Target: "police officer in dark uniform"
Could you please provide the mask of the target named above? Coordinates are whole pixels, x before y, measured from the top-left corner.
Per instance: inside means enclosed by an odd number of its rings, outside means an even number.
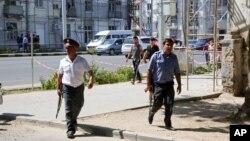
[[[57,92],[60,97],[62,94],[65,102],[65,108],[67,127],[67,136],[68,138],[72,138],[76,137],[74,135],[76,131],[77,119],[78,116],[84,103],[84,83],[83,76],[85,72],[88,72],[90,77],[88,83],[87,82],[87,86],[90,90],[93,86],[94,76],[93,72],[88,63],[83,57],[77,55],[77,49],[79,48],[79,44],[75,40],[68,38],[64,39],[64,41],[66,47],[67,55],[65,58],[61,59],[58,71],[58,78],[57,80],[58,84],[57,88]]]

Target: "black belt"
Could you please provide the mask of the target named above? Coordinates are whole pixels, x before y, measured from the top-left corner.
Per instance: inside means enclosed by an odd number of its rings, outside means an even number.
[[[162,83],[157,83],[156,81],[155,85],[160,87],[173,86],[174,85],[174,81],[168,81],[170,82]]]

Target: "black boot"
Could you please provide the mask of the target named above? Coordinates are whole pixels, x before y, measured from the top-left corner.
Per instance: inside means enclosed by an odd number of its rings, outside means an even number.
[[[165,128],[172,131],[175,131],[175,128],[172,126],[171,121],[171,120],[170,120],[166,122],[165,120]]]
[[[152,124],[154,115],[154,113],[150,111],[149,112],[148,120],[149,124]]]

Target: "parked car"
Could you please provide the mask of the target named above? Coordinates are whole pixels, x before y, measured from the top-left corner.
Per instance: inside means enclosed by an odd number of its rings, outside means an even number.
[[[118,54],[116,55],[121,54],[121,50],[122,44],[124,40],[125,39],[116,39],[115,38],[107,40],[100,45],[96,47],[96,53],[97,55],[106,54],[113,55]]]
[[[193,40],[189,40],[188,43],[188,47],[192,49],[193,49],[195,45],[197,42],[197,40],[195,39],[191,39]]]
[[[182,41],[178,39],[175,39],[175,41],[171,38],[165,38],[165,40],[168,39],[170,39],[174,41],[174,47],[173,45],[174,48],[181,47],[182,47]],[[160,43],[160,45],[161,45],[161,44]]]
[[[126,58],[129,52],[130,52],[131,48],[133,45],[133,36],[130,36],[126,38],[125,39],[122,45],[122,54],[126,56]],[[147,46],[150,45],[150,38],[152,37],[146,36],[139,36],[138,35],[139,43],[142,47],[143,50],[146,50]]]
[[[208,43],[208,41],[212,39],[213,38],[205,38],[201,39],[197,39],[197,41],[192,48],[192,49],[199,50],[203,50],[204,46]]]

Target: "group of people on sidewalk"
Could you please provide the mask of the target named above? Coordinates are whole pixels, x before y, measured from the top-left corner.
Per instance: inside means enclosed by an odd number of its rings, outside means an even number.
[[[150,44],[144,52],[140,44],[139,44],[137,36],[133,36],[133,41],[134,43],[129,54],[128,53],[128,58],[132,58],[132,61],[134,69],[133,77],[131,82],[133,86],[137,77],[139,84],[142,79],[138,68],[142,59],[144,63],[148,63],[147,81],[147,85],[145,91],[150,91],[150,98],[153,98],[153,104],[149,111],[148,120],[149,124],[152,124],[154,115],[161,107],[163,104],[165,107],[165,117],[164,121],[166,129],[174,130],[173,125],[172,127],[171,117],[173,109],[175,92],[174,87],[174,75],[177,82],[177,93],[180,94],[181,92],[181,81],[180,70],[178,60],[176,55],[172,51],[174,43],[172,39],[167,39],[163,41],[162,46],[162,50],[159,50],[159,48],[156,44],[157,39],[153,38],[150,39]],[[58,81],[57,92],[59,97],[63,96],[65,104],[65,110],[67,126],[67,138],[73,138],[76,131],[77,122],[77,118],[79,114],[84,103],[84,87],[83,76],[86,71],[89,75],[89,79],[87,84],[87,88],[92,89],[94,81],[94,76],[93,71],[87,62],[83,57],[77,55],[77,50],[79,46],[78,42],[69,38],[63,39],[66,47],[67,56],[61,60],[59,65],[57,83]]]

